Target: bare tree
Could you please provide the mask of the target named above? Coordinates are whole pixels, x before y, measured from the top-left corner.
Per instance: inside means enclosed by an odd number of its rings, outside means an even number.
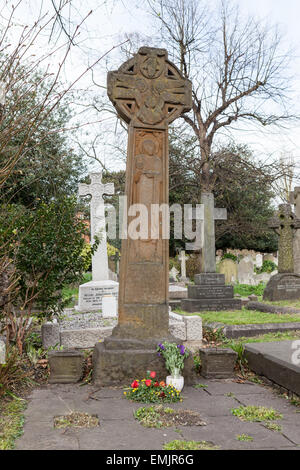
[[[213,172],[214,163],[213,144],[217,136],[231,128],[233,124],[246,120],[265,126],[276,124],[283,124],[296,116],[288,109],[288,97],[291,84],[287,72],[290,54],[282,52],[282,39],[276,27],[257,21],[251,17],[243,18],[237,7],[233,7],[228,1],[222,1],[219,10],[213,14],[209,12],[209,8],[198,0],[146,0],[151,12],[160,24],[162,38],[176,63],[184,76],[192,80],[193,88],[193,101],[192,112],[182,116],[198,139],[199,149],[198,170],[201,174],[201,183],[204,190],[212,190],[214,185]]]

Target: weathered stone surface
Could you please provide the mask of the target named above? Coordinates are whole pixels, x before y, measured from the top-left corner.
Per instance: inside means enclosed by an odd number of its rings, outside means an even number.
[[[194,280],[196,285],[204,285],[202,286],[209,285],[209,286],[216,285],[224,285],[225,283],[225,276],[224,274],[216,273],[199,273],[201,274],[196,274]]]
[[[188,285],[188,298],[197,299],[233,299],[233,286],[224,286],[226,285],[220,286],[221,285],[213,286],[206,286],[192,285]]]
[[[42,325],[41,329],[42,343],[44,349],[46,349],[50,347],[59,346],[60,346],[60,328],[58,322],[47,322]]]
[[[105,295],[112,295],[117,298],[118,296],[119,283],[114,281],[108,280],[103,280],[101,281],[90,281],[86,283],[79,286],[79,298],[77,310],[85,312],[84,311],[88,312],[100,310],[102,309],[102,297]]]
[[[206,378],[228,378],[234,376],[234,368],[237,357],[237,353],[231,349],[219,348],[221,349],[213,348],[200,348],[201,371],[201,375]]]
[[[190,315],[192,316],[184,316],[183,318],[186,328],[186,337],[187,341],[202,341],[202,318],[198,316],[194,315]]]
[[[241,300],[239,299],[188,299],[190,298],[181,300],[181,308],[188,312],[197,312],[203,310],[215,311],[222,310],[229,310],[231,309],[236,310],[241,309]]]
[[[179,286],[172,284],[174,285],[169,285],[169,299],[179,299],[186,298],[187,296],[187,289],[188,288]]]
[[[79,329],[63,330],[60,333],[60,341],[61,345],[65,348],[75,348],[81,349],[90,348],[94,347],[95,343],[111,335],[113,328],[112,326],[106,326],[108,327]]]
[[[238,270],[238,282],[242,284],[246,284],[253,285],[254,283],[254,263],[251,257],[247,257],[243,258],[239,263],[237,268]]]
[[[226,259],[222,260],[219,264],[219,273],[222,273],[225,277],[225,283],[228,284],[232,284],[236,282],[237,280],[238,273],[237,272],[237,263],[236,263],[231,259]]]
[[[256,294],[252,294],[248,296],[249,300],[252,301],[258,301],[258,296],[254,295]]]
[[[155,349],[145,349],[141,342],[141,349],[133,348],[135,349],[125,348],[123,343],[121,349],[112,349],[108,350],[102,342],[95,345],[93,356],[93,383],[101,386],[114,385],[128,385],[134,379],[138,377],[146,377],[147,370],[155,370],[158,376],[166,377],[169,374],[165,367],[164,361],[157,353]],[[197,375],[195,370],[192,354],[185,361],[183,373],[185,380],[185,384],[192,384],[197,382]]]
[[[250,310],[257,310],[263,312],[273,313],[286,314],[300,313],[300,309],[299,308],[289,307],[285,307],[254,301],[249,301],[247,308]]]
[[[225,286],[224,281],[225,278],[224,274],[214,273],[202,273],[195,276],[196,285],[188,285],[188,298],[181,301],[181,308],[189,312],[195,312],[203,310],[216,310],[239,309],[241,308],[241,299],[234,299],[233,286]]]
[[[50,371],[49,383],[76,383],[81,379],[83,371],[83,362],[84,358],[83,354],[77,351],[73,350],[69,350],[67,351],[50,351],[48,355]]]
[[[296,348],[293,348],[295,341],[280,341],[282,342],[277,342],[250,344],[245,344],[245,353],[250,369],[261,375],[263,375],[274,382],[299,395],[300,395],[300,361],[299,357],[300,353],[298,345],[298,355]],[[293,363],[293,354],[298,361],[298,365]]]
[[[294,236],[293,245],[294,269],[295,274],[300,274],[300,230],[296,230],[296,232]],[[297,219],[300,219],[300,187],[295,187],[293,192],[290,193],[290,200],[291,204],[294,204],[294,209]]]
[[[289,273],[279,273],[271,277],[264,291],[263,298],[265,300],[273,301],[282,300],[295,300],[300,299],[300,275],[291,272]]]
[[[6,346],[4,341],[0,338],[0,364],[5,364],[6,362]]]
[[[300,220],[292,213],[290,204],[280,204],[278,212],[276,216],[269,220],[269,227],[273,229],[279,236],[278,249],[278,270],[279,274],[284,273],[294,273],[293,243],[293,239],[295,231],[300,228]]]
[[[167,218],[160,213],[156,219],[150,209],[168,204],[168,124],[192,107],[192,89],[191,82],[183,77],[178,69],[168,59],[167,50],[143,47],[134,56],[117,70],[108,74],[108,95],[120,117],[129,123],[125,194],[127,198],[126,214],[123,220],[123,231],[128,235],[123,238],[121,251],[118,325],[114,329],[110,338],[106,338],[103,344],[97,344],[94,353],[94,380],[99,383],[128,382],[129,377],[135,378],[140,374],[144,375],[155,362],[157,356],[153,349],[155,344],[168,338],[175,340],[169,333],[168,283],[169,279],[169,242],[165,234]],[[135,204],[140,204],[146,212],[147,229],[139,239],[132,236],[129,227],[137,214],[131,211]]]
[[[270,333],[285,332],[300,330],[300,322],[289,322],[285,323],[272,323],[260,324],[238,325],[224,325],[223,334],[228,338],[233,339],[243,337],[251,337]]]
[[[186,326],[184,322],[185,321],[177,322],[179,321],[174,321],[169,323],[169,332],[176,338],[177,338],[182,341],[187,341]]]

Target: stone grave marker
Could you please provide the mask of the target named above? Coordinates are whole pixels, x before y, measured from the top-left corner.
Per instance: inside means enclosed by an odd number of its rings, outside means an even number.
[[[179,258],[178,258],[181,263],[181,273],[180,280],[185,282],[186,281],[189,279],[186,276],[186,262],[188,258],[185,254],[185,251],[181,249]]]
[[[269,227],[273,229],[279,236],[278,253],[278,274],[273,275],[270,279],[264,291],[263,299],[272,301],[283,300],[293,300],[300,299],[300,275],[294,273],[293,242],[295,231],[300,228],[300,221],[292,211],[290,204],[281,204],[276,216],[270,219],[269,223]]]
[[[226,209],[216,209],[214,206],[214,195],[211,193],[202,193],[201,200],[203,207],[203,246],[202,253],[204,265],[204,273],[195,275],[195,285],[188,285],[188,298],[181,301],[181,308],[189,312],[194,312],[202,310],[216,310],[241,309],[241,299],[234,299],[233,286],[225,286],[225,276],[221,273],[216,273],[215,231],[214,225],[216,219],[223,220],[227,218],[227,213]],[[199,213],[197,217],[202,217]]]
[[[237,280],[238,273],[237,264],[232,259],[226,258],[219,263],[219,273],[220,273],[224,274],[225,278],[225,283],[228,284],[234,284]]]
[[[173,266],[171,270],[169,272],[169,278],[170,282],[177,282],[178,280],[179,271],[177,270],[175,266]]]
[[[255,259],[255,264],[257,268],[261,268],[263,263],[263,255],[259,253],[257,253]]]
[[[103,197],[104,194],[114,194],[114,183],[102,184],[102,172],[90,173],[91,184],[79,184],[79,196],[91,196],[90,207],[91,233],[91,243],[93,243],[96,235],[100,236],[101,240],[97,250],[92,257],[92,281],[86,283],[79,286],[78,306],[75,308],[79,311],[85,311],[90,312],[102,309],[102,297],[105,295],[114,295],[117,299],[118,293],[118,282],[109,279],[109,275],[107,251],[105,216],[105,207]]]
[[[237,267],[238,275],[238,282],[242,284],[246,284],[253,285],[254,283],[254,279],[255,275],[254,270],[254,263],[252,258],[248,256],[245,256],[239,263]]]
[[[5,364],[6,362],[6,346],[4,341],[0,338],[0,364]]]
[[[297,230],[294,236],[293,246],[294,260],[294,271],[296,274],[300,274],[300,230]],[[293,192],[291,192],[290,196],[290,200],[291,204],[294,204],[294,211],[297,219],[300,219],[300,187],[295,187]]]
[[[130,236],[129,229],[122,242],[119,282],[119,310],[118,324],[114,329],[110,337],[95,345],[93,359],[93,380],[102,386],[123,383],[128,384],[133,377],[144,377],[147,370],[151,369],[156,371],[158,375],[166,375],[165,368],[156,353],[157,343],[171,337],[168,330],[169,323],[168,302],[169,262],[169,241],[162,233],[164,219],[161,213],[158,220],[153,219],[151,209],[153,205],[168,204],[168,125],[183,113],[189,111],[192,105],[192,89],[191,82],[183,77],[177,68],[169,60],[165,49],[143,47],[117,70],[108,74],[108,96],[117,110],[119,116],[128,123],[128,146],[125,193],[127,197],[127,215],[123,219],[129,227],[133,219],[130,209],[134,204],[139,204],[146,208],[149,221],[147,235],[136,239]],[[185,374],[191,369],[186,361]],[[154,237],[151,229],[156,229]]]

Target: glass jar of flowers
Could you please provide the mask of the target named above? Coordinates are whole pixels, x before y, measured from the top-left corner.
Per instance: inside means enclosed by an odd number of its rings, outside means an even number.
[[[172,374],[166,378],[166,385],[172,384],[177,390],[181,391],[184,385],[184,377],[180,374],[184,367],[184,361],[189,355],[189,351],[182,345],[177,345],[174,343],[164,342],[158,344],[157,350],[158,354],[164,358],[165,362],[166,369]]]

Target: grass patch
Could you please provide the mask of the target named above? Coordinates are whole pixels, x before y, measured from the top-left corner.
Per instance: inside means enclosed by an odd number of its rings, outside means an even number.
[[[163,450],[216,450],[220,447],[214,445],[212,442],[202,441],[181,441],[176,439],[173,441],[169,442],[163,446]]]
[[[173,440],[168,443],[164,444],[163,449],[164,450],[216,450],[220,447],[214,445],[213,443],[205,441],[191,441],[177,440]]]
[[[282,419],[282,415],[272,408],[268,408],[261,406],[241,406],[238,408],[231,409],[232,415],[239,417],[243,421],[259,422],[276,420],[278,419]]]
[[[262,297],[264,290],[266,286],[266,283],[260,283],[259,285],[255,286],[244,284],[238,284],[234,285],[234,294],[238,294],[242,296],[243,297],[248,297],[248,296],[253,294],[259,296],[257,297]]]
[[[23,412],[26,407],[26,401],[19,398],[15,397],[10,400],[2,400],[0,406],[0,450],[10,450],[14,449],[15,440],[22,435],[23,431],[23,427],[24,419]]]
[[[282,429],[281,426],[276,423],[267,423],[269,422],[265,423],[264,425],[266,428],[275,432],[281,432]]]
[[[242,435],[237,435],[236,438],[238,441],[252,441],[254,440],[253,437],[245,434],[240,434]]]
[[[300,314],[278,314],[266,313],[253,310],[247,310],[245,307],[240,310],[232,311],[222,311],[200,312],[196,312],[192,315],[197,315],[201,317],[204,323],[211,323],[216,322],[231,325],[262,324],[273,323],[277,323],[300,322]],[[176,313],[183,315],[191,315],[191,313],[186,312],[180,309],[175,309]]]
[[[76,412],[74,411],[67,415],[63,415],[54,417],[54,428],[68,428],[72,427],[79,428],[90,428],[99,426],[99,419],[97,415],[89,415],[88,413]]]
[[[157,405],[159,406],[142,407],[138,409],[134,412],[134,417],[145,427],[153,427],[157,428],[175,426],[175,425],[190,426],[203,426],[207,424],[201,420],[199,413],[192,410],[175,410],[169,407],[164,407],[161,405]]]
[[[205,389],[209,386],[205,384],[197,384],[193,386],[195,387],[193,388],[198,389]]]

